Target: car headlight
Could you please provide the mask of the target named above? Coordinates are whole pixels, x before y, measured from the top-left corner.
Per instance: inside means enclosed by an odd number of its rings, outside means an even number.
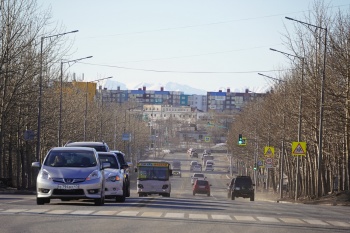
[[[97,170],[94,170],[86,179],[86,180],[90,180],[99,179],[101,177],[101,173]]]
[[[106,180],[107,182],[111,182],[120,181],[121,179],[119,175],[111,175],[113,176],[109,176]]]
[[[240,190],[240,187],[235,187],[235,190]]]
[[[40,178],[43,179],[47,180],[51,180],[52,178],[50,174],[47,170],[42,170],[39,175]]]

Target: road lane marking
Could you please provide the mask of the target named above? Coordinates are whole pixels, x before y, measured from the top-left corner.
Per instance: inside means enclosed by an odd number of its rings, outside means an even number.
[[[212,219],[219,220],[232,220],[232,218],[228,215],[211,215]]]
[[[72,211],[73,210],[53,210],[49,212],[45,212],[48,214],[66,214]]]
[[[145,212],[140,216],[145,217],[161,217],[162,213],[163,212]]]
[[[345,222],[335,221],[326,221],[329,223],[335,226],[348,227],[350,227],[350,224]]]
[[[256,221],[256,219],[252,218],[254,217],[248,216],[234,216],[235,219],[239,221]]]
[[[48,209],[31,209],[23,212],[30,213],[44,213],[50,210]]]
[[[76,210],[78,211],[74,211],[69,214],[78,215],[89,215],[95,211],[85,210],[87,211],[81,210]]]
[[[322,225],[326,226],[327,225],[328,227],[329,224],[323,221],[319,220],[305,219],[303,220],[310,224],[315,225]]]
[[[140,212],[136,211],[122,211],[117,214],[119,216],[138,216],[136,215]]]
[[[98,211],[98,212],[91,214],[94,215],[104,215],[108,216],[109,215],[113,215],[117,213],[117,211]]]
[[[6,213],[17,213],[26,211],[29,209],[9,209],[2,212]]]
[[[169,218],[185,218],[185,214],[183,213],[166,213],[164,217]]]
[[[301,224],[305,223],[304,222],[298,219],[294,218],[279,218],[280,220],[286,223]]]
[[[189,218],[194,219],[208,219],[208,215],[206,214],[189,214]]]
[[[277,223],[281,222],[277,219],[272,217],[257,217],[260,221],[265,222],[279,222]]]

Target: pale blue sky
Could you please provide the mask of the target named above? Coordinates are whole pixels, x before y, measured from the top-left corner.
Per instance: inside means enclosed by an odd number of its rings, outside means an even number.
[[[287,60],[283,55],[270,51],[270,47],[283,51],[288,52],[282,43],[281,33],[285,32],[284,25],[292,30],[294,26],[292,21],[285,20],[285,16],[301,19],[314,2],[310,0],[123,0],[38,0],[39,4],[46,8],[51,7],[53,21],[64,26],[66,31],[77,30],[80,32],[66,36],[74,41],[71,55],[66,59],[75,59],[88,56],[94,57],[84,61],[90,64],[75,64],[69,68],[69,72],[74,72],[80,77],[84,72],[85,80],[89,81],[110,76],[116,81],[130,85],[140,83],[160,83],[164,84],[170,81],[209,91],[229,88],[233,91],[248,88],[253,91],[265,90],[272,82],[256,73],[261,72],[271,76],[277,75],[266,71],[279,69]],[[325,2],[344,10],[350,10],[350,0],[325,0]],[[194,73],[197,72],[234,72],[229,74],[211,73]],[[150,72],[141,70],[170,71],[175,72]],[[109,65],[109,67],[99,65]]]

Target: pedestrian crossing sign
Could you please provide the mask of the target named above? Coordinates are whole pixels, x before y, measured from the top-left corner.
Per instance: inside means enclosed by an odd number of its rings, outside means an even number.
[[[292,155],[295,156],[306,156],[306,142],[292,142]]]
[[[264,156],[267,157],[274,157],[274,147],[268,147],[268,146],[264,148]]]

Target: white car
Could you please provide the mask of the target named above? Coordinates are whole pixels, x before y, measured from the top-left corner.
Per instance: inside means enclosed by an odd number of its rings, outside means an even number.
[[[214,171],[214,169],[213,165],[209,164],[207,164],[205,168],[205,171]]]
[[[108,199],[115,199],[116,202],[125,202],[125,199],[127,195],[127,185],[125,179],[124,173],[115,153],[111,152],[98,152],[99,159],[101,163],[106,162],[110,163],[110,168],[106,169],[105,170],[105,177],[106,181],[105,186],[105,198]]]
[[[198,165],[194,165],[192,168],[192,171],[195,172],[201,172],[202,170],[202,166],[200,164],[196,164]]]
[[[191,177],[191,184],[193,185],[197,179],[200,180],[206,180],[207,176],[206,178],[205,175],[202,173],[193,173]]]
[[[99,206],[104,204],[105,196],[105,192],[104,188],[106,184],[106,170],[110,167],[109,163],[100,162],[96,150],[92,148],[74,147],[57,147],[51,149],[46,156],[43,163],[37,162],[32,162],[32,167],[40,168],[36,183],[37,193],[36,200],[38,205],[49,204],[51,199],[60,199],[64,201],[83,199],[89,199],[94,201],[95,205]]]

